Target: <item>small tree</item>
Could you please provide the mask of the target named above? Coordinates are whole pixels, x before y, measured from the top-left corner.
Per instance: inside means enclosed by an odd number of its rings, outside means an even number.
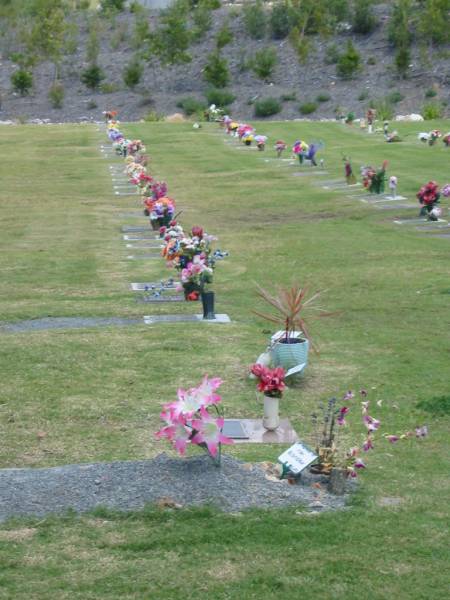
[[[264,117],[271,116],[280,112],[282,107],[279,101],[275,98],[267,97],[268,98],[258,100],[255,104],[254,107],[255,116],[260,117]]]
[[[63,104],[64,98],[65,93],[63,85],[59,82],[55,82],[50,88],[49,93],[49,97],[51,104],[53,108],[58,109],[62,108]]]
[[[139,61],[135,59],[125,67],[123,74],[123,79],[126,86],[131,89],[134,89],[135,86],[138,85],[141,80],[144,70],[142,65]]]
[[[105,78],[103,70],[96,64],[92,64],[83,71],[81,75],[81,81],[90,89],[94,90],[98,88],[101,83]]]
[[[221,49],[233,41],[233,34],[231,30],[228,25],[229,24],[224,24],[218,32],[216,38],[216,45],[217,49]]]
[[[125,0],[101,0],[100,4],[100,8],[102,12],[106,13],[111,12],[122,12],[125,6]]]
[[[278,57],[275,48],[271,47],[267,48],[264,48],[257,52],[254,57],[252,65],[254,73],[261,79],[265,79],[269,78],[272,74],[275,67],[278,61]]]
[[[352,22],[352,28],[355,33],[368,34],[374,30],[377,24],[377,20],[373,10],[373,0],[355,0],[353,17]]]
[[[21,96],[27,96],[33,85],[33,78],[32,73],[23,69],[19,69],[11,75],[11,82],[15,91],[19,92]]]
[[[398,72],[402,77],[406,77],[410,66],[411,54],[409,48],[405,45],[398,48],[395,58],[395,62],[396,68]]]
[[[193,21],[195,26],[192,32],[193,38],[196,40],[200,40],[204,38],[206,34],[211,28],[212,24],[212,20],[211,9],[206,2],[201,0],[193,10]]]
[[[254,3],[244,5],[243,14],[245,28],[249,36],[255,39],[262,39],[265,37],[267,22],[266,14],[261,0],[258,0]]]
[[[229,81],[229,71],[226,59],[220,56],[219,52],[215,52],[209,55],[208,61],[204,69],[204,79],[209,83],[215,87],[220,88],[226,87]]]
[[[352,42],[349,40],[347,44],[346,52],[340,56],[337,65],[337,73],[341,78],[345,79],[349,79],[353,77],[361,68],[361,59],[360,55],[355,48]]]
[[[285,39],[289,33],[292,26],[292,21],[288,3],[284,1],[278,3],[273,6],[270,16],[270,24],[271,34],[274,39]]]

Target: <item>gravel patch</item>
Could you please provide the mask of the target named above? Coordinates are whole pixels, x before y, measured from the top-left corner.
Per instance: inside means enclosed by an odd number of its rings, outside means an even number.
[[[12,333],[36,331],[54,329],[73,329],[93,327],[120,326],[126,326],[138,324],[142,324],[142,319],[110,317],[47,317],[20,321],[13,323],[6,323],[0,324],[0,332]]]
[[[62,513],[70,509],[82,513],[100,506],[126,511],[142,509],[147,503],[157,503],[164,506],[193,506],[212,504],[225,512],[234,512],[253,507],[268,508],[285,507],[291,505],[305,505],[311,510],[333,510],[345,508],[345,498],[327,494],[324,477],[307,474],[303,476],[302,482],[291,486],[286,480],[280,482],[267,479],[265,470],[259,465],[245,463],[226,455],[222,457],[222,466],[218,469],[207,455],[185,459],[172,458],[163,453],[152,460],[88,464],[36,469],[0,469],[0,521],[13,516],[43,516],[53,513]]]

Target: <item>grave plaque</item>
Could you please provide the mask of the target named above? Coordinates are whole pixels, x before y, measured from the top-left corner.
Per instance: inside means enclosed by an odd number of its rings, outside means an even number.
[[[285,472],[291,472],[296,475],[300,473],[308,466],[314,462],[318,457],[305,443],[297,442],[287,450],[280,455],[277,461],[282,464]]]
[[[222,431],[223,435],[232,439],[249,439],[249,435],[246,428],[245,429],[245,425],[242,421],[235,419],[225,419],[224,424]]]

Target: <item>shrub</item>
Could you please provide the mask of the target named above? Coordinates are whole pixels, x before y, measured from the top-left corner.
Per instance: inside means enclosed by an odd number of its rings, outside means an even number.
[[[425,97],[428,98],[432,98],[437,96],[437,92],[435,89],[431,88],[425,91]]]
[[[395,104],[402,101],[404,99],[404,95],[400,92],[398,91],[394,91],[390,93],[387,98],[390,103]]]
[[[355,0],[352,22],[352,28],[355,33],[367,34],[373,31],[378,23],[373,11],[373,0]]]
[[[101,0],[100,4],[100,8],[102,12],[119,12],[123,10],[125,5],[125,0]]]
[[[282,108],[280,102],[276,98],[268,97],[269,98],[262,99],[255,102],[254,107],[254,112],[256,117],[265,117],[270,116],[276,114],[280,112]]]
[[[359,101],[363,101],[367,99],[369,95],[369,94],[367,90],[364,90],[359,94],[358,99]]]
[[[202,102],[197,99],[193,97],[186,97],[177,102],[176,106],[180,108],[184,111],[186,115],[190,116],[191,115],[205,110],[206,106],[204,102]]]
[[[33,78],[32,73],[23,69],[19,69],[12,74],[10,79],[12,84],[15,91],[19,92],[21,96],[27,96],[33,85]]]
[[[382,121],[388,120],[386,121],[392,120],[394,114],[394,110],[392,105],[388,98],[384,98],[386,99],[376,100],[371,103],[371,107],[375,109],[377,114],[377,118]]]
[[[316,101],[320,103],[324,103],[329,101],[331,99],[331,95],[330,94],[326,92],[322,92],[316,96]]]
[[[317,107],[317,103],[310,101],[309,101],[302,103],[299,107],[299,111],[304,115],[310,114],[316,111]]]
[[[150,111],[143,117],[145,122],[150,122],[163,121],[165,117],[161,114],[156,112],[157,111]]]
[[[99,85],[99,91],[103,94],[109,94],[114,93],[120,90],[120,86],[114,83],[105,82]]]
[[[266,15],[261,0],[257,0],[255,3],[245,4],[243,11],[243,15],[245,28],[248,35],[254,39],[262,39],[265,37],[267,22]]]
[[[347,44],[347,48],[345,53],[340,56],[337,65],[337,73],[341,78],[346,79],[350,79],[360,70],[361,66],[360,62],[361,62],[360,56],[350,40],[349,40]]]
[[[280,96],[280,101],[285,102],[289,101],[293,101],[297,100],[297,96],[295,92],[289,92],[291,93],[287,93]]]
[[[48,95],[53,108],[58,109],[62,108],[64,99],[65,92],[63,86],[60,82],[56,82],[50,87]]]
[[[219,50],[227,45],[232,42],[233,38],[233,34],[228,25],[224,24],[218,32],[216,38],[216,46]]]
[[[96,64],[92,64],[83,71],[81,75],[81,81],[90,89],[97,89],[102,81],[105,79],[105,76],[102,69]]]
[[[98,107],[97,103],[93,100],[89,100],[87,104],[87,109],[92,110],[97,109]]]
[[[210,54],[208,61],[204,69],[204,79],[216,88],[225,88],[229,81],[229,73],[227,59],[222,58],[218,52]]]
[[[123,79],[126,86],[131,89],[138,85],[142,77],[144,69],[142,65],[138,60],[134,60],[125,67],[123,74]]]
[[[325,52],[325,56],[324,60],[325,64],[335,64],[338,62],[339,58],[339,52],[338,47],[334,44],[330,44],[332,45],[328,46]]]
[[[395,65],[398,72],[400,75],[405,76],[410,66],[411,56],[410,49],[406,46],[401,46],[397,51],[395,58]]]
[[[428,102],[422,107],[421,114],[425,120],[432,120],[441,118],[443,115],[443,108],[441,104],[434,102]]]
[[[270,23],[271,34],[274,39],[283,39],[287,37],[290,31],[292,25],[288,6],[286,2],[279,2],[272,7],[269,23]]]
[[[371,66],[376,65],[377,62],[375,57],[372,56],[368,58],[366,62],[367,62],[367,64]]]
[[[275,67],[278,61],[277,51],[272,47],[264,48],[257,52],[255,54],[252,65],[253,70],[257,76],[261,79],[265,79],[269,78],[272,74]]]
[[[207,90],[205,94],[207,101],[209,105],[214,104],[219,107],[225,107],[231,104],[235,99],[235,95],[229,91],[222,89],[212,88]]]
[[[195,27],[193,28],[192,35],[195,40],[199,40],[203,39],[207,32],[211,29],[212,23],[211,9],[203,2],[200,2],[195,8],[193,12],[193,20]]]

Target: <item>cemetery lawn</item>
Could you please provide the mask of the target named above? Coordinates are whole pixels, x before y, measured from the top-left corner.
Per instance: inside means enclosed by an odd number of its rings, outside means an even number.
[[[321,189],[318,176],[292,176],[300,167],[274,160],[274,140],[324,140],[325,180],[343,179],[342,155],[351,155],[355,174],[363,163],[378,166],[387,158],[389,174],[399,177],[399,192],[413,201],[420,186],[431,179],[448,183],[450,154],[441,143],[431,148],[416,141],[419,130],[450,130],[448,121],[398,125],[405,142],[387,145],[379,135],[367,136],[356,128],[327,123],[263,123],[257,128],[271,137],[265,154],[227,141],[214,123],[194,132],[191,124],[125,124],[126,135],[143,139],[151,157],[150,172],[167,181],[186,228],[198,224],[219,237],[217,246],[231,255],[217,264],[215,276],[216,311],[230,314],[232,325],[182,324],[0,333],[0,467],[53,466],[74,463],[151,458],[168,447],[154,440],[161,404],[174,398],[177,387],[195,385],[204,373],[224,378],[222,393],[226,416],[259,417],[263,409],[245,372],[267,342],[272,327],[251,312],[259,306],[253,282],[268,288],[296,280],[326,291],[320,305],[338,315],[312,322],[311,331],[321,353],[313,357],[302,382],[287,392],[280,407],[305,442],[313,443],[310,415],[320,400],[366,387],[372,402],[371,414],[381,420],[383,433],[400,433],[426,423],[431,434],[422,441],[411,440],[392,446],[379,438],[348,511],[311,516],[297,509],[224,515],[212,508],[173,510],[153,509],[127,515],[98,510],[92,515],[13,520],[0,525],[0,599],[228,599],[442,599],[448,595],[448,417],[441,398],[449,394],[450,322],[449,241],[391,221],[418,215],[418,209],[379,210],[339,192]],[[119,227],[143,223],[119,214],[139,209],[137,197],[113,196],[108,164],[98,151],[107,138],[92,125],[3,127],[0,131],[1,163],[0,311],[3,324],[45,317],[135,317],[153,313],[196,312],[195,305],[139,305],[128,284],[170,277],[161,261],[131,261]],[[282,446],[237,445],[225,450],[246,461],[276,460]],[[345,434],[349,447],[363,440],[358,397],[352,403]]]

